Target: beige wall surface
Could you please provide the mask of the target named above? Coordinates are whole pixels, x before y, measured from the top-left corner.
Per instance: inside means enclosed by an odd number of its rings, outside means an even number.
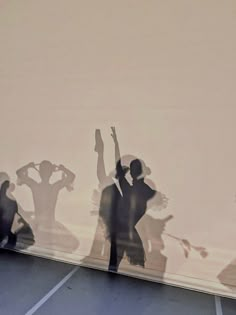
[[[21,249],[28,252],[104,269],[108,268],[109,244],[106,240],[98,219],[99,200],[103,186],[98,184],[97,171],[98,153],[94,151],[95,143],[95,130],[100,129],[104,145],[104,160],[107,176],[115,167],[114,145],[110,127],[115,126],[122,157],[128,154],[143,160],[151,171],[145,180],[168,198],[166,205],[148,209],[136,227],[144,245],[146,260],[144,268],[130,264],[126,256],[122,259],[119,272],[154,280],[236,297],[236,150],[235,145],[236,123],[236,59],[236,2],[232,0],[177,1],[145,0],[98,1],[90,0],[36,0],[10,1],[2,0],[0,4],[0,72],[1,117],[0,130],[0,171],[8,175],[13,184],[9,193],[17,201],[20,214],[30,224],[35,240],[34,244]],[[44,159],[55,165],[62,165],[75,175],[74,188],[53,190],[54,185],[32,187],[17,180],[16,171],[29,163],[40,164]],[[27,176],[40,183],[38,172],[39,165],[30,164]],[[50,182],[60,180],[65,168],[56,168]],[[49,224],[44,226],[37,223],[37,211]],[[170,214],[174,218],[165,221]]]

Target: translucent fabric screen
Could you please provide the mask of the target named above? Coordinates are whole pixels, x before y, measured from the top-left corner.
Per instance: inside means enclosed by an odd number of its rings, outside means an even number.
[[[1,105],[0,142],[1,146],[0,163],[1,246],[11,247],[25,252],[153,280],[235,297],[236,279],[235,225],[236,219],[236,157],[235,140],[236,94],[235,90],[236,70],[235,54],[236,44],[236,5],[234,1],[136,1],[61,1],[56,0],[38,1],[0,1],[0,85]]]

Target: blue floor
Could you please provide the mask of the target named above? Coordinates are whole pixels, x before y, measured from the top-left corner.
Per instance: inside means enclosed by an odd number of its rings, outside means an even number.
[[[16,253],[7,251],[1,250],[0,269],[0,286],[1,291],[0,300],[0,315],[29,315],[33,314],[42,315],[50,314],[63,315],[76,315],[80,314],[91,315],[99,314],[104,315],[121,315],[136,314],[155,315],[159,314],[168,315],[217,315],[214,296],[136,279],[80,267],[75,268],[75,266],[49,260]],[[221,302],[223,315],[236,315],[236,300],[226,299],[222,298]],[[65,277],[69,279],[64,283]]]

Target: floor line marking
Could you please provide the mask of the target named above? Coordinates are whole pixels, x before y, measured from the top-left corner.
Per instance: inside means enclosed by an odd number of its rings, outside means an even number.
[[[222,299],[218,296],[215,296],[215,301],[216,315],[223,315],[221,300]]]
[[[75,266],[77,267],[73,268],[71,272],[69,273],[55,286],[41,299],[26,313],[24,314],[27,315],[31,315],[35,313],[45,302],[61,288],[74,274],[79,268],[79,266]]]

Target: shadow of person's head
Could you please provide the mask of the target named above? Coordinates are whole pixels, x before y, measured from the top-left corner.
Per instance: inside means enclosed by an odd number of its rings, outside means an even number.
[[[41,180],[45,182],[49,182],[50,179],[53,173],[55,168],[53,164],[49,161],[46,160],[42,161],[39,165],[39,173]]]
[[[116,164],[120,163],[122,167],[122,171],[126,176],[126,177],[130,183],[131,181],[139,179],[144,178],[152,173],[150,169],[145,163],[142,159],[138,159],[137,157],[133,155],[128,154],[123,156],[122,156],[120,160]],[[119,175],[117,172],[117,167],[116,168],[116,172],[114,171],[109,174],[111,174],[118,179]]]
[[[4,172],[0,172],[0,188],[2,193],[6,194],[8,192],[10,195],[15,189],[15,184],[13,184],[10,180],[10,178],[8,174]]]
[[[5,196],[9,187],[10,187],[10,182],[11,181],[7,180],[3,182],[0,189],[1,193],[1,196]]]
[[[130,174],[133,180],[135,180],[145,177],[143,173],[143,166],[141,160],[137,159],[134,159],[136,160],[131,161],[130,166]]]
[[[136,159],[131,162],[130,167],[131,176],[134,178],[145,178],[145,177],[150,175],[151,174],[151,170],[142,159]]]
[[[0,189],[2,187],[3,183],[7,182],[5,181],[10,181],[10,179],[9,175],[5,172],[0,172]]]

